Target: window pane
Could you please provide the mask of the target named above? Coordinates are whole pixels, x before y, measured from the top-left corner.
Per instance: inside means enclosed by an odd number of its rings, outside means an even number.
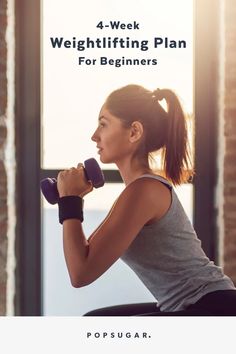
[[[93,8],[91,12],[91,2],[70,0],[69,4],[63,1],[51,0],[43,2],[42,31],[42,93],[43,97],[42,114],[43,140],[42,159],[42,168],[54,169],[73,166],[79,161],[83,161],[88,158],[97,156],[95,145],[90,138],[97,124],[98,114],[106,96],[113,90],[121,86],[132,83],[140,84],[150,89],[169,87],[177,91],[188,112],[192,113],[192,59],[193,55],[192,44],[192,1],[187,0],[171,1],[155,0],[145,1],[113,1],[103,0],[92,3]],[[83,51],[79,51],[75,48],[53,48],[50,38],[61,38],[72,42],[88,38],[92,40],[115,37],[132,40],[148,41],[148,51],[140,48],[89,48]],[[112,59],[157,59],[157,65],[123,65],[119,67],[112,65],[100,65],[100,56]],[[115,18],[125,23],[132,23],[136,21],[140,26],[140,30],[113,30],[109,28],[96,28],[97,24],[102,20],[107,24]],[[154,48],[154,37],[168,38],[168,42],[182,40],[186,41],[186,48],[167,48],[163,45]],[[96,58],[96,65],[78,65],[78,57]],[[106,164],[101,168],[115,168],[115,166]]]

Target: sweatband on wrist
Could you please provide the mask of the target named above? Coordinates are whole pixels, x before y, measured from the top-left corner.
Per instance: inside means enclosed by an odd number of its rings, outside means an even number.
[[[59,198],[58,204],[59,212],[59,222],[63,225],[63,221],[67,219],[79,219],[82,223],[83,221],[83,200],[81,197],[77,196],[66,196]]]

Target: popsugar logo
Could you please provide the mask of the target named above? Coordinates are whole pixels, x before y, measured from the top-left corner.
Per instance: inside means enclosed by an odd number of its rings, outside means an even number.
[[[146,332],[120,332],[122,331],[116,332],[100,332],[96,331],[98,332],[87,332],[86,335],[87,339],[106,339],[110,338],[119,339],[150,339],[151,337],[151,335]]]

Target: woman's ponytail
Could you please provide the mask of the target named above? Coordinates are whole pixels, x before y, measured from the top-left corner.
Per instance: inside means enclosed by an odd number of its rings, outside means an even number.
[[[182,183],[186,182],[193,176],[193,172],[190,155],[188,141],[188,135],[186,118],[178,98],[173,91],[166,89],[158,89],[153,92],[158,100],[165,99],[167,104],[167,117],[168,121],[167,126],[166,139],[165,144],[162,150],[162,164],[166,178],[170,180],[174,185],[179,185]]]
[[[157,89],[153,91],[148,90],[138,85],[128,85],[112,92],[108,97],[105,103],[106,108],[115,116],[120,118],[126,128],[130,127],[133,121],[139,120],[143,125],[145,133],[145,138],[140,145],[135,154],[145,160],[145,166],[149,167],[149,158],[153,161],[152,156],[155,152],[160,151],[162,160],[162,169],[165,177],[175,185],[179,185],[188,181],[193,174],[188,144],[188,135],[186,119],[179,100],[173,91],[166,89]],[[167,112],[158,102],[165,98],[167,105]]]

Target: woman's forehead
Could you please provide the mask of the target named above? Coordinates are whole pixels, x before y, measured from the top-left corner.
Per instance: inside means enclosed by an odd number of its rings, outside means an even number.
[[[109,112],[106,107],[105,104],[103,104],[100,110],[99,116],[100,115],[106,113],[110,114],[109,113]]]
[[[104,104],[101,109],[99,113],[99,115],[98,119],[105,118],[106,118],[110,121],[112,121],[120,123],[120,119],[119,117],[114,115],[109,111],[105,105],[106,104]]]
[[[99,113],[99,118],[102,117],[103,117],[112,118],[110,119],[114,118],[114,117],[105,106],[106,105],[103,105]]]

